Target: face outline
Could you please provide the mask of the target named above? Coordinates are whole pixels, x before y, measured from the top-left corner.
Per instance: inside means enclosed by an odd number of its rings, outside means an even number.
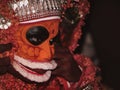
[[[56,62],[53,60],[52,59],[54,55],[54,44],[50,45],[50,40],[51,40],[56,36],[58,32],[58,28],[60,20],[58,19],[54,20],[44,21],[42,21],[38,23],[31,24],[21,25],[19,29],[16,33],[15,35],[17,43],[18,43],[18,50],[15,52],[14,57],[14,61],[13,59],[12,64],[15,70],[19,72],[22,76],[32,81],[39,82],[43,82],[48,81],[51,76],[51,70],[55,69],[57,66]],[[34,45],[27,40],[26,38],[26,34],[29,30],[31,27],[35,27],[37,26],[41,26],[45,28],[49,34],[48,38],[40,44],[38,45]],[[39,74],[38,72],[39,70]]]

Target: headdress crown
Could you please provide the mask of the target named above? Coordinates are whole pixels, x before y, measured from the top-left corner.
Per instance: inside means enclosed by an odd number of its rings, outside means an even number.
[[[56,16],[56,17],[60,16],[61,12],[61,0],[19,0],[15,1],[17,0],[13,0],[9,2],[9,4],[14,11],[16,16],[20,17],[19,18],[19,20],[21,23],[25,23],[27,21],[32,21],[36,19],[36,20],[39,19],[44,18],[42,17],[47,17]]]

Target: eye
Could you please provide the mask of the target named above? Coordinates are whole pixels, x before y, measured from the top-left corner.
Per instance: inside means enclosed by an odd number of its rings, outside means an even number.
[[[35,45],[39,45],[45,41],[49,36],[49,34],[48,30],[44,27],[40,26],[35,26],[37,27],[33,27],[29,29],[26,33],[26,38],[31,44]]]
[[[56,36],[49,41],[50,45],[53,45],[55,43],[60,43],[60,34],[59,32]]]
[[[50,45],[53,45],[54,43],[54,39],[52,39],[49,41]]]
[[[56,36],[49,41],[50,45],[53,45],[55,43],[60,43],[60,34],[59,32]]]

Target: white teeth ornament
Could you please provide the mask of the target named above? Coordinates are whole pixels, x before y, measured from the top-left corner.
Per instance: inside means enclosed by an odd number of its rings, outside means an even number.
[[[6,30],[7,29],[12,25],[10,21],[5,19],[1,14],[0,16],[0,29]]]

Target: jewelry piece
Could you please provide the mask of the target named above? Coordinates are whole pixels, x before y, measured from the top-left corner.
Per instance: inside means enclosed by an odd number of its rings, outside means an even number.
[[[11,26],[11,24],[10,20],[6,20],[1,14],[0,17],[0,29],[6,30],[7,29]]]

